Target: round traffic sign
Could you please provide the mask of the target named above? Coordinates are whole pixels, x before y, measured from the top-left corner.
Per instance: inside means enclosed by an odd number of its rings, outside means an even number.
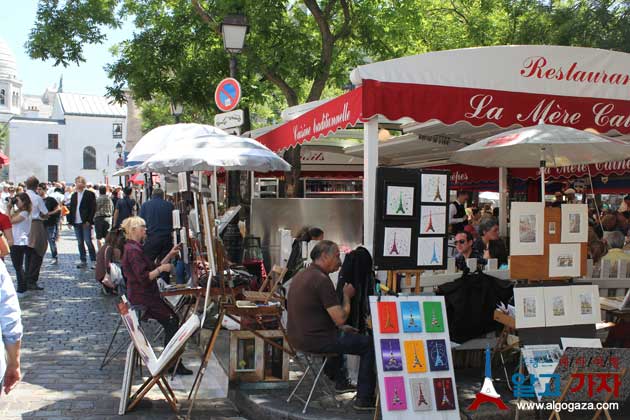
[[[239,82],[233,78],[226,78],[220,82],[215,91],[215,102],[220,111],[227,112],[236,108],[240,100],[241,94],[241,90]]]

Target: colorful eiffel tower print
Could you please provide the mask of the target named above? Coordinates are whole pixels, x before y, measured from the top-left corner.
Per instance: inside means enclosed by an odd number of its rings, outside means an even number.
[[[402,371],[403,369],[402,354],[400,346],[400,343],[398,339],[380,339],[381,347],[381,354],[383,366],[383,371]]]
[[[435,393],[436,405],[438,410],[455,410],[455,400],[453,387],[453,383],[451,378],[433,378],[434,384],[434,389]]]
[[[378,320],[380,332],[386,334],[395,333],[399,333],[399,323],[397,315],[397,307],[396,302],[377,302],[378,314]]]
[[[406,214],[406,213],[403,202],[403,196],[402,191],[399,196],[399,201],[398,206],[396,212],[396,214]]]
[[[433,226],[432,215],[431,211],[429,211],[429,218],[427,226],[425,230],[425,233],[430,232],[435,232],[435,230]]]
[[[427,378],[409,378],[409,385],[412,395],[411,397],[412,407],[414,411],[428,411],[433,409],[434,402],[431,393],[431,389],[430,380]]]
[[[400,302],[402,320],[404,332],[422,332],[422,326],[420,309],[419,302],[415,301],[410,301],[406,302]]]
[[[405,341],[404,344],[405,356],[407,371],[410,373],[420,373],[427,372],[428,367],[425,355],[425,351],[424,342],[421,340],[412,340],[410,341]]]
[[[443,314],[442,306],[441,302],[433,301],[423,301],[423,307],[424,321],[426,332],[434,333],[437,332],[444,332],[444,326],[445,324]]]
[[[385,398],[387,405],[388,410],[406,410],[407,408],[406,396],[404,383],[404,379],[401,375],[397,377],[384,377],[385,391]]]

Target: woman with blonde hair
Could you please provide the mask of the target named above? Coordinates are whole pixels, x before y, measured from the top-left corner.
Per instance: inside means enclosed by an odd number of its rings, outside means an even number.
[[[174,246],[171,250],[162,260],[158,266],[146,256],[142,248],[142,244],[146,238],[146,221],[140,217],[132,216],[125,219],[121,225],[126,237],[121,264],[124,275],[127,281],[127,297],[130,303],[137,307],[143,307],[143,319],[155,319],[163,326],[165,334],[164,346],[166,346],[179,328],[179,321],[177,315],[161,298],[157,282],[162,272],[170,272],[174,268],[167,262],[179,253],[179,245]],[[189,375],[193,372],[186,368],[180,363],[177,369],[178,374]]]

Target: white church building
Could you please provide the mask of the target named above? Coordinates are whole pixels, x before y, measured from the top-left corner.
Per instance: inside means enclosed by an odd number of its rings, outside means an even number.
[[[23,94],[23,85],[19,78],[15,57],[5,42],[0,38],[0,124],[8,124],[9,138],[4,153],[10,158],[8,179],[19,183],[34,174],[42,181],[61,181],[72,182],[79,175],[84,176],[88,182],[113,184],[112,175],[116,170],[116,147],[125,145],[127,106],[111,103],[111,99],[101,96],[63,92],[62,82],[49,88],[41,95]]]

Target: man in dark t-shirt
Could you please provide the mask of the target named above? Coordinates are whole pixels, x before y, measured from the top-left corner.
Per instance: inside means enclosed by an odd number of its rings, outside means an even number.
[[[355,329],[345,324],[350,311],[350,301],[356,291],[350,283],[345,285],[343,291],[343,304],[339,303],[329,274],[338,270],[341,265],[339,247],[333,242],[324,240],[319,242],[311,252],[312,264],[293,278],[289,289],[288,302],[288,334],[291,344],[299,350],[315,353],[337,353],[341,356],[351,354],[360,355],[360,364],[357,385],[357,396],[353,407],[358,410],[374,410],[374,395],[376,380],[374,367],[375,361],[372,337],[357,334]],[[347,378],[343,375],[337,375],[336,391],[347,391]],[[338,357],[339,370],[344,371],[344,357]]]
[[[133,190],[131,187],[125,187],[123,191],[124,191],[124,197],[116,201],[115,208],[112,223],[112,228],[115,229],[119,228],[121,224],[125,219],[134,215],[134,211],[137,205],[135,201],[131,197]]]

